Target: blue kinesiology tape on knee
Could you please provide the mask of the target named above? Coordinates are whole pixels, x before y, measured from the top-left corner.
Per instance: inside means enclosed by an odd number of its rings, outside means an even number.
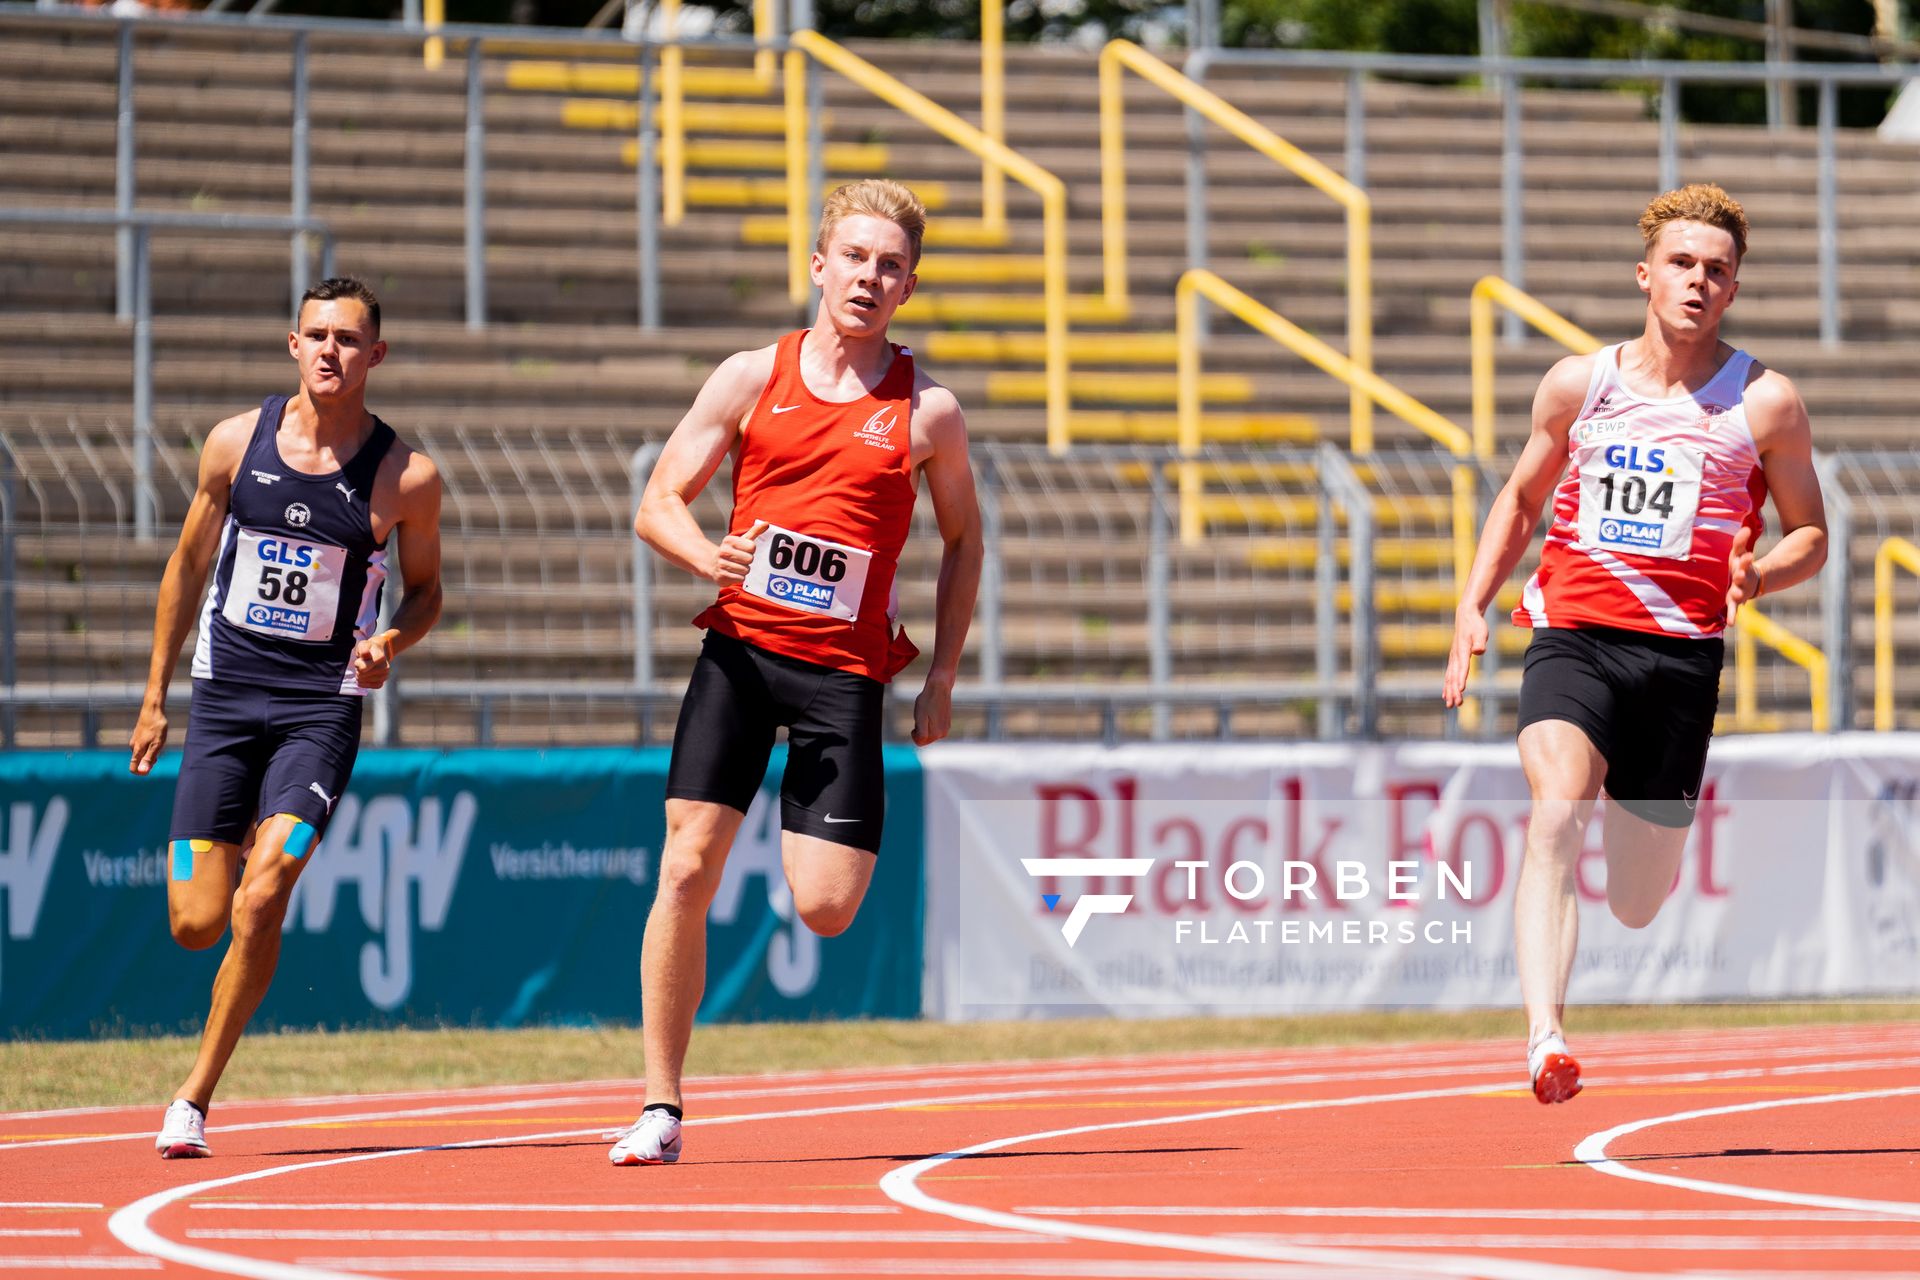
[[[304,820],[295,818],[291,829],[283,845],[285,853],[297,859],[305,856],[311,851],[317,838],[317,830]]]

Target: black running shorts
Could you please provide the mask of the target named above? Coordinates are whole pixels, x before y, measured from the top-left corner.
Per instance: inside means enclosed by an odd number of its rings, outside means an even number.
[[[788,754],[781,794],[783,829],[876,853],[880,846],[885,810],[882,734],[886,686],[871,678],[772,653],[711,630],[707,635],[678,717],[666,791],[667,798],[719,803],[746,813],[762,782],[778,726],[788,728]]]
[[[193,683],[184,753],[176,789],[170,837],[239,844],[256,819],[288,812],[323,834],[352,771],[359,747],[365,699],[356,695],[296,690],[273,691],[250,683],[202,679]]]
[[[1724,644],[1720,638],[1696,640],[1605,628],[1539,628],[1525,653],[1517,727],[1551,719],[1579,726],[1607,762],[1605,790],[1614,803],[1655,825],[1684,829],[1692,824],[1718,704]]]

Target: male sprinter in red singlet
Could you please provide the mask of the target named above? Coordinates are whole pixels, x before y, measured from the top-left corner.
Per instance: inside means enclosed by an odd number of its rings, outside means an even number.
[[[1516,891],[1516,958],[1529,1025],[1528,1067],[1535,1096],[1543,1103],[1565,1102],[1580,1090],[1579,1065],[1567,1050],[1561,1024],[1578,931],[1575,867],[1593,806],[1603,787],[1609,798],[1603,822],[1609,906],[1631,929],[1649,925],[1674,884],[1703,774],[1718,699],[1725,631],[1739,605],[1806,580],[1820,570],[1828,549],[1807,411],[1790,381],[1719,339],[1720,321],[1735,295],[1749,227],[1741,207],[1716,185],[1691,185],[1656,197],[1639,220],[1646,251],[1635,272],[1649,303],[1643,335],[1593,354],[1562,359],[1544,378],[1533,403],[1531,433],[1510,479],[1493,504],[1458,611],[1442,696],[1450,708],[1463,701],[1472,655],[1483,653],[1489,637],[1484,613],[1524,551],[1550,493],[1555,505],[1539,569],[1527,583],[1513,623],[1536,630],[1525,657],[1517,742],[1533,800],[1525,856]],[[1753,554],[1769,492],[1781,522],[1782,538],[1761,558]]]
[[[718,600],[694,621],[708,632],[678,720],[666,793],[666,837],[657,896],[646,928],[642,972],[647,1093],[643,1113],[609,1152],[613,1165],[673,1163],[681,1153],[681,1072],[705,978],[705,919],[733,839],[762,780],[777,726],[787,727],[789,750],[782,788],[782,862],[799,917],[823,937],[844,932],[865,895],[881,839],[884,798],[881,740],[886,685],[918,652],[895,625],[897,559],[908,535],[918,479],[924,476],[943,540],[932,665],[915,705],[913,741],[926,746],[949,732],[951,693],[979,581],[983,547],[964,419],[954,396],[919,369],[910,351],[887,341],[888,322],[913,291],[926,216],[921,201],[897,182],[870,180],[841,187],[826,200],[810,272],[822,295],[814,327],[723,361],[667,442],[640,502],[635,533],[666,559],[719,585]],[[702,533],[687,507],[731,452],[735,500],[727,535],[717,546]]]

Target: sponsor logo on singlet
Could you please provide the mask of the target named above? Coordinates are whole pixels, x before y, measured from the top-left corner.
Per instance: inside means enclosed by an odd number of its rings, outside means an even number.
[[[877,410],[867,422],[855,432],[855,438],[870,445],[892,451],[896,448],[890,437],[898,421],[897,413],[889,406]]]

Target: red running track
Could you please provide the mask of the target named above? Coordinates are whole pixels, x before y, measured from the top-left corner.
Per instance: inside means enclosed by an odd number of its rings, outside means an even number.
[[[1589,1087],[1575,1102],[1543,1109],[1523,1087],[1516,1043],[1418,1044],[979,1064],[702,1079],[690,1090],[685,1159],[675,1167],[611,1168],[601,1132],[632,1120],[640,1087],[630,1080],[219,1105],[209,1130],[213,1160],[160,1162],[150,1144],[161,1106],[0,1115],[0,1276],[116,1272],[208,1273],[297,1280],[334,1276],[580,1275],[1085,1277],[1099,1278],[1755,1276],[1920,1276],[1920,1027],[1881,1025],[1580,1038]]]

